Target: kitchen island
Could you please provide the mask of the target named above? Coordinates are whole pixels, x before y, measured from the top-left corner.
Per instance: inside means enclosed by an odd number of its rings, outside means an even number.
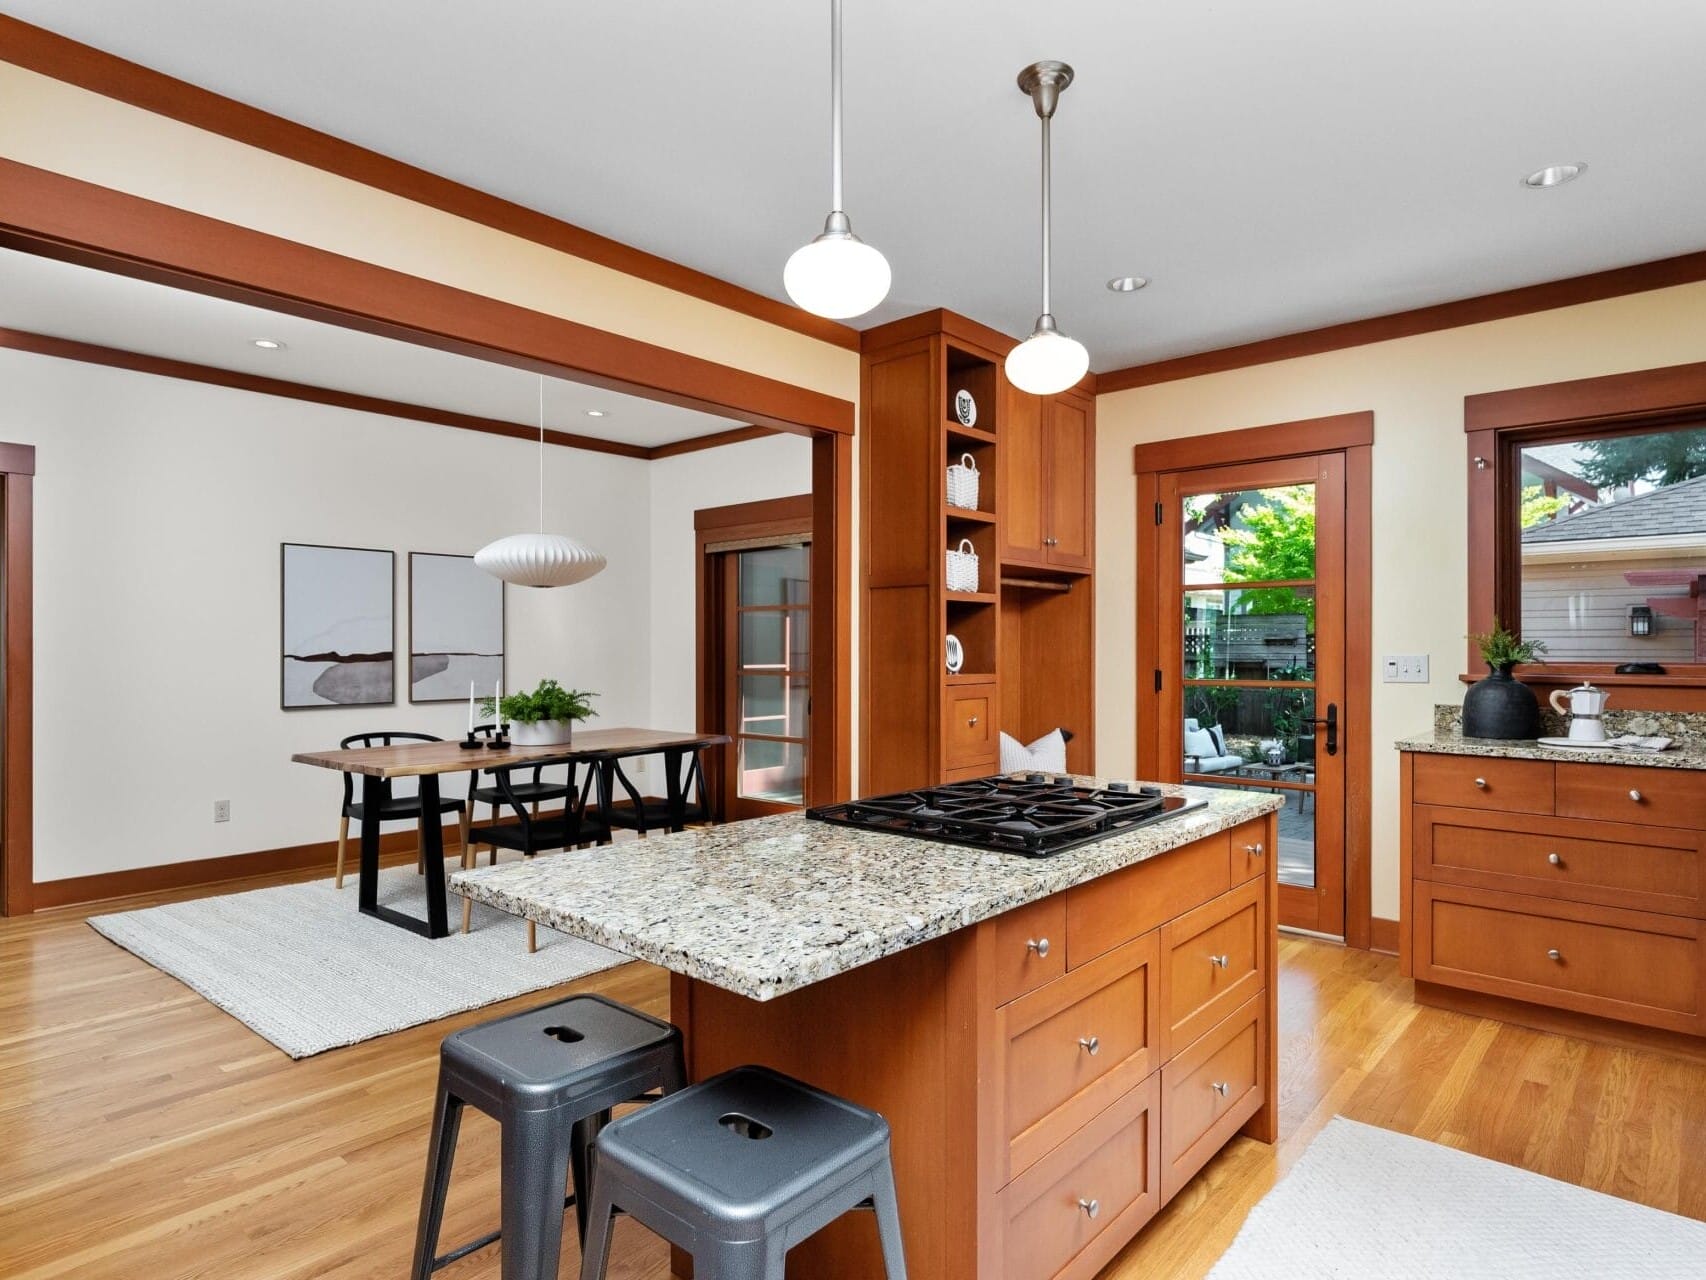
[[[456,874],[452,891],[671,970],[672,1018],[687,1036],[689,1074],[697,1080],[746,1061],[768,1064],[881,1111],[890,1121],[911,1274],[945,1280],[1013,1280],[1093,1276],[1211,1156],[1241,1131],[1266,1142],[1275,1139],[1275,816],[1281,798],[1229,791],[1167,788],[1207,800],[1205,807],[1046,858],[1032,859],[782,816]],[[853,1214],[790,1253],[790,1274],[822,1280],[879,1275],[873,1223]]]

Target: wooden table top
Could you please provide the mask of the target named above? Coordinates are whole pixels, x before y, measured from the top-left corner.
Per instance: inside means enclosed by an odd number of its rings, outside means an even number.
[[[519,763],[561,762],[608,755],[625,756],[720,745],[730,742],[728,735],[634,728],[614,728],[594,730],[576,730],[572,744],[464,751],[458,741],[402,743],[387,747],[337,749],[293,754],[292,762],[345,772],[391,778],[463,772]]]

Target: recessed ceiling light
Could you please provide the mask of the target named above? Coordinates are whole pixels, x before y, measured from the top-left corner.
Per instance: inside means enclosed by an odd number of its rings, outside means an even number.
[[[262,338],[253,340],[251,345],[266,350],[281,350],[285,348],[285,344],[275,340]]]
[[[605,411],[597,409],[590,409],[585,411],[586,415],[590,417],[599,418],[606,416]]]
[[[1584,163],[1577,162],[1546,166],[1531,173],[1520,179],[1523,186],[1539,189],[1552,188],[1569,182],[1584,174],[1588,166]]]
[[[1143,288],[1150,282],[1148,278],[1140,275],[1129,275],[1110,278],[1106,283],[1106,288],[1112,292],[1121,293],[1127,293],[1134,292]]]

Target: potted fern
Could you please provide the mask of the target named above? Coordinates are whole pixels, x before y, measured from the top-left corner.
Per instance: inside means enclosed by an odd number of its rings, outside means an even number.
[[[492,698],[483,699],[482,714],[489,717],[496,713],[500,722],[509,724],[511,741],[517,746],[567,745],[571,742],[574,723],[596,716],[590,701],[598,694],[575,690],[564,690],[556,680],[547,678],[540,681],[533,691],[506,695],[495,706]]]
[[[1465,737],[1513,740],[1537,739],[1541,729],[1538,699],[1531,689],[1514,678],[1512,671],[1516,664],[1538,662],[1547,647],[1540,641],[1525,641],[1502,626],[1495,617],[1492,630],[1488,633],[1471,635],[1489,669],[1489,675],[1470,687],[1465,694],[1461,733]]]

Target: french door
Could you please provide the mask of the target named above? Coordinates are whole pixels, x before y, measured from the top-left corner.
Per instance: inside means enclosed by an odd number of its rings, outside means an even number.
[[[1346,467],[1343,453],[1330,453],[1283,460],[1162,473],[1158,478],[1156,513],[1160,536],[1160,571],[1151,598],[1159,619],[1156,682],[1164,774],[1198,785],[1275,793],[1285,802],[1278,823],[1281,925],[1337,936],[1345,930],[1346,719]]]
[[[726,710],[732,767],[723,770],[722,812],[731,819],[754,817],[800,807],[806,794],[810,699],[809,542],[723,552],[721,603],[723,706]]]

